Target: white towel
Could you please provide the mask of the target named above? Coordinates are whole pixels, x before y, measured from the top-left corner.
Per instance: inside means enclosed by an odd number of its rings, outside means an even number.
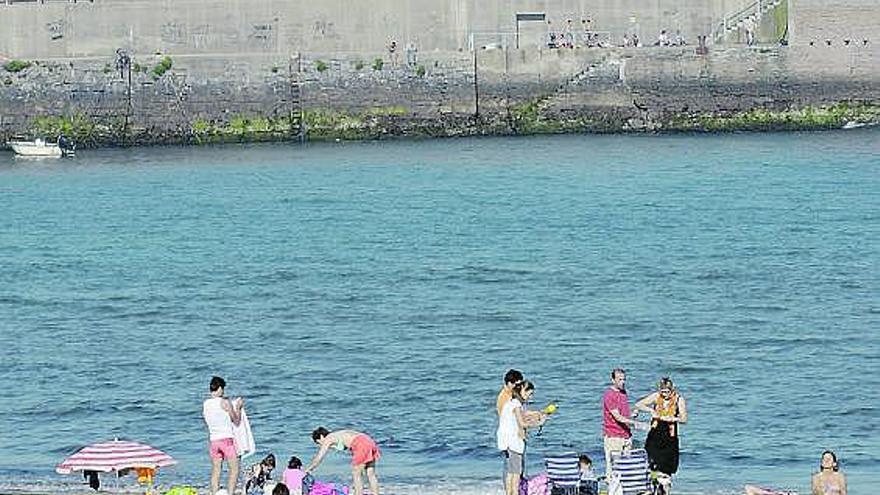
[[[242,459],[254,454],[256,450],[254,438],[248,418],[245,409],[242,407],[240,421],[238,425],[233,424],[233,430],[235,446],[238,454]]]

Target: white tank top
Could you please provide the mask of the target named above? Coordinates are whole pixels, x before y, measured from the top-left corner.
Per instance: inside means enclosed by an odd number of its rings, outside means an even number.
[[[204,401],[203,408],[203,415],[208,427],[210,440],[213,441],[228,438],[234,438],[233,428],[233,424],[229,413],[222,408],[222,402],[225,398],[211,398]]]
[[[523,454],[525,450],[525,443],[523,439],[520,435],[520,428],[515,415],[515,409],[522,406],[521,402],[517,399],[513,398],[504,405],[499,421],[499,425],[496,434],[497,448],[502,451],[509,450],[518,453]]]

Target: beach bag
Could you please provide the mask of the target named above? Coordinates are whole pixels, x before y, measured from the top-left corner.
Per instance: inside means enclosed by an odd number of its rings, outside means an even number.
[[[542,473],[529,478],[523,478],[520,483],[519,491],[519,495],[549,495],[548,486],[548,477],[546,473]]]
[[[308,491],[309,495],[348,495],[350,489],[346,486],[342,486],[338,487],[333,483],[318,481],[314,481]],[[305,489],[305,482],[304,487]]]

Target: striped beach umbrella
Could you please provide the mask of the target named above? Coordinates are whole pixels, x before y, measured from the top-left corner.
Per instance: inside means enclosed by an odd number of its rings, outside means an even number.
[[[85,447],[69,457],[56,467],[56,472],[60,474],[69,474],[75,471],[85,471],[108,472],[134,468],[144,468],[155,469],[176,464],[176,460],[164,452],[148,445],[130,441],[116,440],[93,444]]]

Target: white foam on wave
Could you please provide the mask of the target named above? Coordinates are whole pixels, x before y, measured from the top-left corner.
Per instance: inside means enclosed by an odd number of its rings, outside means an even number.
[[[500,481],[472,480],[440,480],[442,481],[419,483],[381,483],[382,495],[503,495]],[[86,484],[75,481],[35,480],[0,481],[0,495],[79,495],[96,494]],[[133,484],[121,484],[117,488],[112,480],[102,483],[102,491],[97,493],[107,493],[127,495],[144,494],[143,487]],[[697,491],[691,490],[681,491],[676,489],[677,495],[737,495],[742,491],[724,490]],[[171,486],[156,486],[157,493],[162,493]],[[207,495],[208,490],[204,487],[199,487],[199,493]]]

